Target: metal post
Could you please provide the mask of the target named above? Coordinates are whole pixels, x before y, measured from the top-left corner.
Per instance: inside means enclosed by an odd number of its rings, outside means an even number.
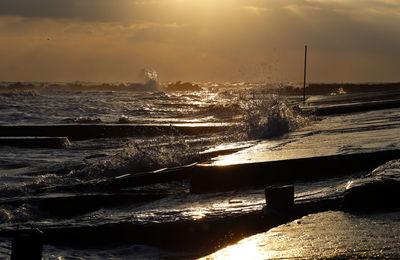
[[[307,45],[305,45],[305,50],[304,65],[304,74],[303,89],[303,104],[305,104],[306,87],[306,77],[307,61]]]

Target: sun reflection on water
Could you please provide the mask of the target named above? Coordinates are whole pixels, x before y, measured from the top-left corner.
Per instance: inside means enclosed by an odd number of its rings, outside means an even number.
[[[242,241],[235,245],[229,246],[215,254],[204,258],[205,259],[212,259],[216,260],[229,259],[235,260],[235,259],[239,260],[246,259],[264,259],[269,258],[262,249],[262,243],[260,246],[259,240],[251,237]]]
[[[192,219],[197,220],[199,220],[205,217],[207,212],[205,209],[195,209],[190,211]]]
[[[398,225],[398,216],[399,212],[375,214],[371,215],[355,215],[337,211],[328,211],[309,215],[294,221],[277,227],[272,229],[267,232],[255,235],[242,240],[237,243],[203,258],[204,259],[324,259],[330,258],[341,259],[346,259],[350,258],[355,259],[381,259],[386,258],[395,259],[399,259],[400,253],[398,245],[400,240],[400,225]]]
[[[226,156],[219,156],[215,162],[213,162],[213,165],[218,166],[223,166],[237,164],[237,163],[242,161],[241,158],[240,154],[236,153],[237,154],[234,154]]]

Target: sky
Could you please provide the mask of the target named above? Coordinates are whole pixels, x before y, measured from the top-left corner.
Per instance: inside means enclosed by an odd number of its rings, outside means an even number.
[[[396,0],[11,0],[0,0],[0,81],[84,81],[113,82],[136,81],[141,68],[151,68],[157,71],[161,82],[173,81],[232,82],[243,81],[260,82],[303,81],[304,45],[308,45],[308,78],[310,82],[387,82],[400,81],[400,1]]]

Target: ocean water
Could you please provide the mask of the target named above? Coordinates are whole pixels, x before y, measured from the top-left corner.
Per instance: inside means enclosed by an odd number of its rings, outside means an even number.
[[[142,226],[238,215],[262,210],[265,205],[264,189],[243,189],[219,193],[191,194],[188,180],[177,180],[165,183],[143,185],[130,188],[127,193],[142,196],[128,199],[114,190],[88,188],[126,174],[134,174],[196,163],[210,165],[218,165],[281,160],[307,157],[400,149],[400,108],[393,108],[316,117],[311,113],[301,113],[302,97],[272,94],[262,85],[243,84],[230,87],[217,87],[207,83],[202,91],[191,92],[145,91],[76,91],[47,89],[0,91],[0,126],[98,125],[117,125],[135,127],[146,125],[148,130],[136,136],[71,140],[69,145],[59,149],[0,146],[0,235],[13,230],[30,228],[62,230],[68,227],[77,230],[107,226],[118,228],[122,225]],[[395,212],[364,215],[336,212],[322,212],[300,221],[310,225],[299,231],[295,222],[249,238],[250,242],[240,242],[239,246],[256,242],[258,251],[251,251],[262,258],[312,258],[316,256],[311,244],[316,248],[333,247],[317,241],[324,235],[323,231],[299,242],[294,242],[299,232],[305,236],[307,230],[322,230],[318,223],[340,226],[336,219],[346,219],[348,226],[360,225],[361,231],[355,228],[353,232],[362,234],[355,252],[350,238],[334,242],[336,247],[320,257],[356,257],[399,256],[400,241],[396,229],[400,215]],[[186,248],[170,249],[149,243],[135,244],[124,243],[115,238],[101,245],[44,244],[43,259],[117,259],[192,258],[202,256],[201,252]],[[368,172],[357,171],[350,175],[295,183],[295,201],[310,200],[343,195],[351,183],[362,184],[381,180]],[[352,93],[340,92],[308,97],[305,107],[309,110],[320,107],[349,106],[372,102],[391,102],[400,96],[400,90],[390,89]],[[397,176],[400,161],[394,160],[373,172],[378,176],[388,173]],[[170,131],[173,127],[209,127],[209,131],[192,134]],[[5,236],[0,242],[0,257],[6,258],[10,255],[11,239]],[[272,249],[269,241],[277,239],[276,247],[283,248],[288,245],[299,250]],[[390,233],[394,234],[375,242],[369,238]],[[231,257],[229,250],[209,257]],[[344,237],[346,228],[338,228],[337,233]],[[371,243],[376,244],[372,251],[367,250]],[[372,222],[384,225],[378,228]],[[98,232],[105,237],[110,234]]]

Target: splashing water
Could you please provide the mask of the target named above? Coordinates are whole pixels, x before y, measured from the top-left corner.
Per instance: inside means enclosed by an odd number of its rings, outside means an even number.
[[[120,152],[113,156],[108,157],[97,162],[89,163],[82,169],[70,171],[69,177],[72,177],[80,179],[90,179],[117,176],[126,173],[133,173],[154,170],[166,167],[173,167],[192,163],[198,161],[201,157],[199,151],[188,144],[183,136],[163,136],[147,140],[144,144],[139,143],[132,140],[128,142]]]
[[[263,139],[277,137],[306,125],[310,123],[310,118],[305,117],[289,106],[287,101],[283,98],[276,95],[268,95],[258,99],[252,99],[250,100],[246,98],[242,101],[243,113],[243,125],[247,139]]]
[[[78,162],[74,160],[71,164],[60,169],[56,167],[43,170],[18,181],[18,185],[7,186],[0,188],[0,193],[4,196],[11,196],[21,194],[28,194],[43,187],[62,185],[73,185],[88,181],[95,181],[128,173],[135,173],[154,170],[162,168],[179,166],[204,161],[218,153],[203,153],[210,149],[223,150],[219,146],[226,143],[236,147],[237,143],[280,136],[306,124],[311,121],[300,115],[286,99],[273,95],[262,94],[256,95],[242,89],[238,89],[228,92],[206,92],[205,101],[199,102],[202,93],[178,96],[164,96],[149,94],[134,94],[137,96],[144,97],[153,102],[161,99],[168,105],[171,99],[178,99],[177,104],[186,103],[186,100],[193,101],[189,110],[186,106],[172,106],[187,117],[192,116],[202,118],[212,116],[233,125],[228,132],[190,136],[176,135],[170,136],[163,135],[152,138],[133,138],[103,141],[107,143],[92,141],[72,144],[71,151],[82,151],[82,160]],[[101,122],[97,114],[109,112],[100,110],[88,116],[72,115],[69,120],[75,123],[96,123]],[[131,118],[136,119],[128,111],[127,116],[120,116],[118,123],[132,123]],[[79,94],[78,102],[82,97],[86,99],[93,97],[89,94]],[[130,101],[131,95],[124,94],[120,95]],[[109,95],[104,95],[104,100],[110,99]],[[109,122],[112,120],[105,120],[102,122]],[[100,94],[96,93],[96,97]]]
[[[152,69],[142,69],[140,72],[139,77],[142,82],[147,86],[147,90],[154,91],[155,91],[158,89],[159,85],[158,75],[156,71]]]
[[[141,79],[147,82],[151,80],[158,82],[158,76],[157,72],[153,69],[152,69],[145,68],[140,71],[140,75]]]
[[[126,173],[130,173],[154,170],[166,167],[171,167],[180,166],[203,160],[205,157],[201,152],[206,149],[208,145],[204,143],[193,145],[187,136],[177,135],[172,136],[161,136],[144,140],[130,140],[125,144],[123,149],[117,154],[94,163],[90,162],[83,169],[72,171],[70,177],[81,179],[89,179],[116,176]],[[221,135],[208,136],[207,139],[212,139],[212,145],[216,146],[226,142],[238,142],[259,139],[265,139],[280,136],[310,123],[310,119],[303,116],[290,106],[287,100],[276,95],[262,95],[256,98],[240,97],[231,104],[215,106],[211,106],[212,110],[222,110],[230,116],[237,114],[241,114],[241,121],[238,126],[233,126],[231,130]]]
[[[392,182],[390,181],[396,182],[400,182],[400,159],[396,159],[388,162],[378,167],[371,172],[366,175],[359,178],[354,179],[348,182],[346,188],[348,190],[352,188],[381,182]]]

